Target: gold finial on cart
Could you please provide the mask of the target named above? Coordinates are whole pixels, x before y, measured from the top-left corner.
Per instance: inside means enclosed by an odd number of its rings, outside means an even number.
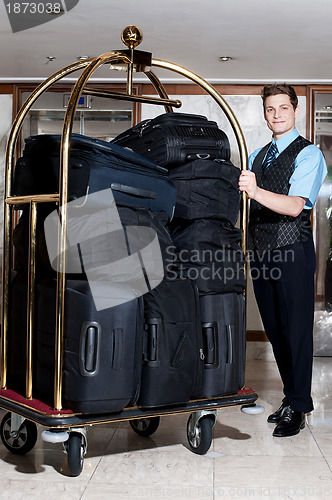
[[[129,25],[123,29],[121,36],[121,39],[126,46],[130,49],[133,49],[137,47],[141,43],[143,39],[143,35],[141,30],[136,26],[132,25]]]
[[[133,25],[129,25],[122,31],[121,38],[123,42],[130,50],[130,57],[131,61],[128,65],[127,74],[127,92],[130,96],[132,93],[133,73],[134,69],[134,49],[141,43],[143,39],[143,35],[141,30],[137,27]]]

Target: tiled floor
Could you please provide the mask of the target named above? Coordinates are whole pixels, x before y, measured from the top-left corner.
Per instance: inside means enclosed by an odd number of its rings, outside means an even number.
[[[196,455],[188,449],[186,434],[187,414],[163,417],[156,433],[149,438],[141,438],[133,432],[127,423],[95,426],[88,429],[88,452],[85,458],[83,471],[79,477],[69,478],[65,455],[60,444],[50,444],[43,442],[39,436],[37,444],[31,452],[23,457],[14,456],[0,444],[0,499],[19,500],[42,497],[48,500],[92,500],[157,499],[162,498],[216,500],[223,498],[285,498],[290,499],[307,498],[332,499],[332,358],[315,358],[314,365],[313,394],[316,410],[307,417],[307,426],[299,435],[289,438],[272,438],[273,425],[266,422],[267,415],[279,406],[281,398],[281,386],[274,361],[259,360],[247,362],[246,384],[254,388],[259,396],[258,403],[265,407],[265,413],[256,415],[243,414],[238,407],[219,409],[211,448],[205,456]]]

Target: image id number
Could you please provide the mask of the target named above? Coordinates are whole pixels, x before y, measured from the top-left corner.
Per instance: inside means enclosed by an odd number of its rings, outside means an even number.
[[[62,11],[62,7],[60,3],[53,3],[49,2],[44,4],[45,3],[16,2],[14,3],[10,3],[6,4],[6,9],[7,7],[8,14],[45,14],[43,13],[52,14],[60,14]]]

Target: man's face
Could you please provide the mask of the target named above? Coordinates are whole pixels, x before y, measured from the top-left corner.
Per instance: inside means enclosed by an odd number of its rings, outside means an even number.
[[[299,106],[294,110],[288,95],[284,94],[276,94],[278,95],[273,95],[266,98],[264,115],[268,128],[273,132],[273,136],[275,140],[280,138],[295,128],[295,119],[299,113]]]

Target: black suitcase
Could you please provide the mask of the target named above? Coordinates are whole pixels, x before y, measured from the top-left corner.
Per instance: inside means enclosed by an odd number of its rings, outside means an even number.
[[[229,161],[225,160],[195,160],[175,168],[170,171],[169,178],[176,187],[176,203],[174,217],[190,220],[208,218],[224,219],[235,225],[238,218],[240,206],[240,193],[238,187],[238,182],[240,174],[240,170]]]
[[[68,280],[66,285],[65,304],[65,328],[63,382],[63,397],[65,406],[76,412],[89,414],[118,412],[128,405],[136,402],[139,390],[141,369],[143,315],[142,298],[136,298],[110,308],[97,311],[93,300],[88,282]],[[38,309],[37,318],[35,383],[37,396],[45,402],[53,402],[54,339],[55,323],[55,283],[54,280],[38,285]],[[115,294],[126,293],[128,298],[132,296],[132,291],[115,289]]]
[[[141,388],[138,403],[145,407],[149,407],[180,404],[202,395],[203,354],[202,345],[202,335],[199,314],[199,305],[196,287],[188,280],[164,280],[159,286],[144,296],[144,317],[143,362]]]
[[[102,280],[120,282],[126,282],[131,285],[137,294],[145,293],[161,282],[163,278],[173,274],[174,256],[173,245],[167,225],[169,216],[164,212],[153,212],[142,207],[132,207],[118,206],[118,211],[123,229],[94,237],[93,235],[78,245],[85,270],[89,280]],[[91,227],[90,234],[94,230]]]
[[[185,223],[183,219],[175,219],[172,223],[171,234],[174,245],[174,255],[175,267],[172,275],[193,280],[199,289],[200,294],[230,293],[231,292],[242,293],[245,287],[244,266],[244,254],[240,246],[241,236],[241,231],[227,221],[207,220],[203,219]]]
[[[244,383],[245,361],[245,346],[246,342],[245,331],[245,302],[243,294],[230,293],[225,294],[200,296],[200,307],[205,357],[204,362],[204,375],[203,379],[204,391],[204,397],[215,397],[235,393],[243,387]]]
[[[218,128],[217,123],[213,121],[209,121],[205,116],[173,112],[160,115],[153,119],[144,120],[135,126],[117,136],[112,142],[127,147],[140,154],[169,169],[173,167],[198,158],[213,159],[218,158],[230,160],[230,145],[226,134]]]
[[[118,145],[76,134],[72,134],[70,149],[69,176],[69,202],[95,192],[111,188],[115,201],[126,205],[143,206],[152,210],[164,210],[172,218],[175,202],[175,188],[167,178],[167,170],[157,165],[153,162],[129,150]],[[58,192],[59,184],[59,160],[61,136],[57,135],[37,135],[25,139],[25,146],[22,157],[16,162],[13,186],[13,195],[48,194]]]

